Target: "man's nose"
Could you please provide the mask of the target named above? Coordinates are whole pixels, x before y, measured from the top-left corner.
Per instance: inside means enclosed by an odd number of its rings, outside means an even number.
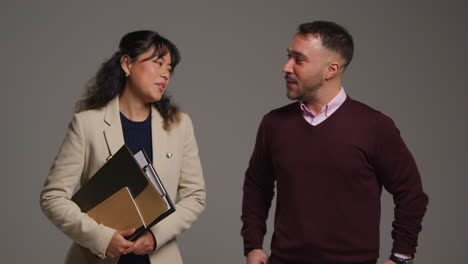
[[[292,73],[293,70],[291,69],[293,69],[292,64],[292,60],[290,59],[288,59],[284,65],[283,68],[283,72],[288,73]]]

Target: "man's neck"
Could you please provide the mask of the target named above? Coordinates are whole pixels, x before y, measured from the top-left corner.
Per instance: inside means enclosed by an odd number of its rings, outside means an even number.
[[[317,115],[322,109],[322,108],[335,98],[338,94],[342,88],[341,83],[339,85],[327,86],[329,87],[324,86],[322,87],[318,90],[313,98],[306,100],[302,101],[312,113],[312,114]]]

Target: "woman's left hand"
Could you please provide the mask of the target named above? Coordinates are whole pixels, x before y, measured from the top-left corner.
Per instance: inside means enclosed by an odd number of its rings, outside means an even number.
[[[144,255],[149,253],[155,250],[156,246],[156,242],[154,237],[151,233],[150,231],[147,231],[141,235],[134,243],[134,245],[128,248],[128,249],[123,252],[123,254],[133,253],[137,255]]]

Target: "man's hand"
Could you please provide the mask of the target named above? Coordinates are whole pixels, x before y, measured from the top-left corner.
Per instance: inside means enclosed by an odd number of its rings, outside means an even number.
[[[383,263],[384,264],[396,264],[396,263],[390,260],[388,260]]]
[[[153,236],[150,232],[151,231],[147,231],[141,235],[134,243],[131,247],[127,248],[123,253],[124,254],[133,253],[137,255],[144,255],[149,253],[153,251],[156,247],[156,242]]]
[[[255,249],[248,253],[247,258],[247,264],[266,264],[268,260],[268,257],[266,253],[261,249]]]
[[[107,248],[105,253],[107,257],[112,258],[114,258],[120,256],[125,250],[134,245],[134,242],[131,242],[125,239],[125,236],[129,236],[133,234],[135,230],[136,229],[129,229],[131,230],[116,231],[113,236]]]

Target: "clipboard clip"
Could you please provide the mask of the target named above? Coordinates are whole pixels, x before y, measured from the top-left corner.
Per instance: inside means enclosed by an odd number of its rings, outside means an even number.
[[[162,193],[161,195],[162,197],[167,195],[167,194],[154,168],[151,163],[149,163],[143,167],[143,170],[146,172],[148,168],[150,168],[149,169],[153,175],[156,181],[156,183],[161,191]]]

